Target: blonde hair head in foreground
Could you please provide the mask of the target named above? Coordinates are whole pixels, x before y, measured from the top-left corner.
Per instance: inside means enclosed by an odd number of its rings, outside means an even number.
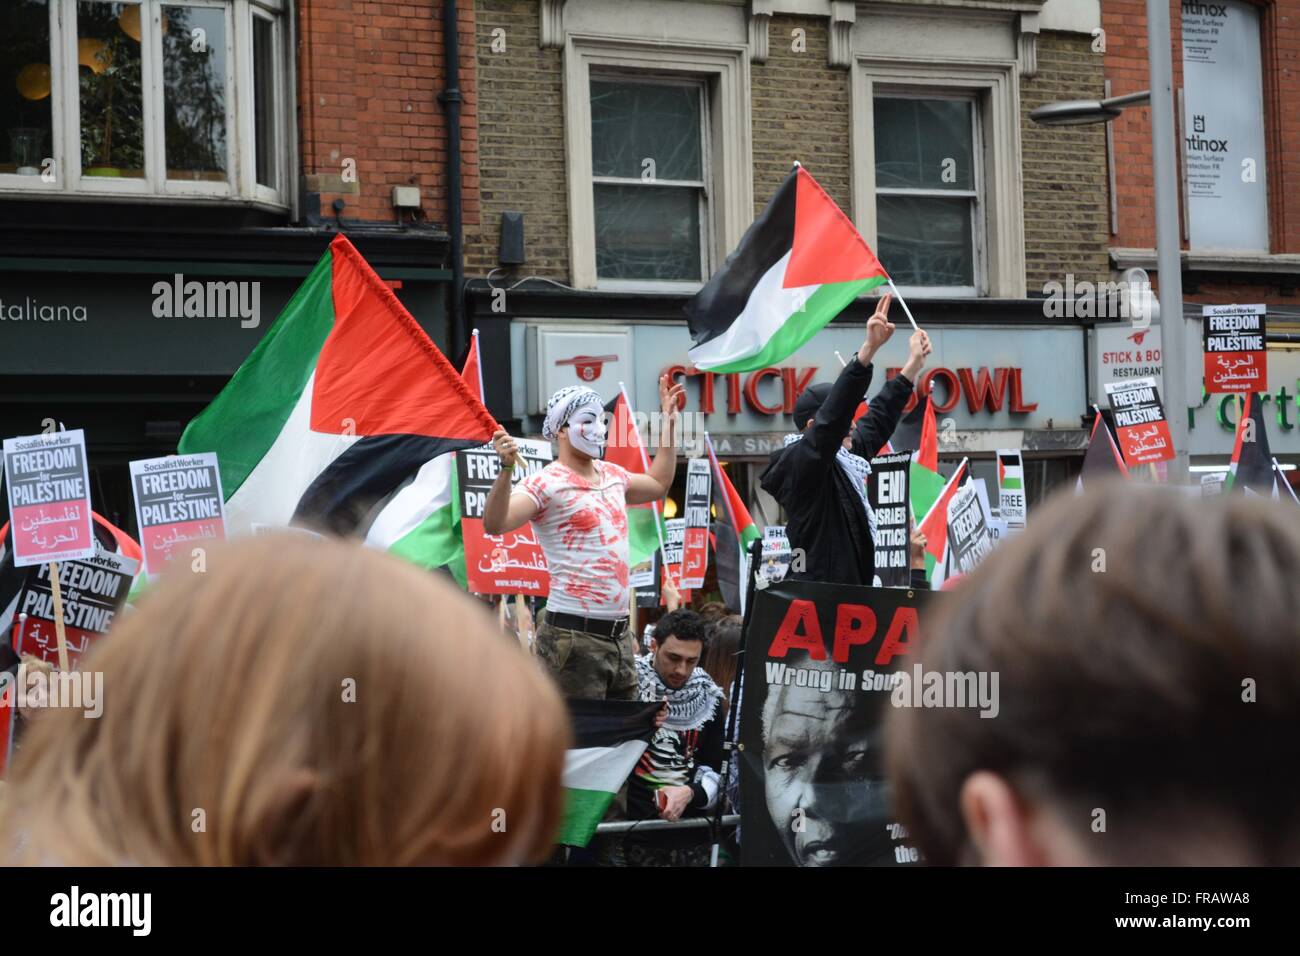
[[[80,709],[62,708],[39,714],[22,744],[0,820],[0,861],[72,865],[493,865],[532,862],[545,856],[559,823],[563,760],[571,734],[561,697],[532,660],[494,630],[489,614],[445,580],[354,542],[281,534],[249,538],[210,550],[202,573],[182,559],[84,659],[82,668],[103,673],[103,717],[88,720]]]

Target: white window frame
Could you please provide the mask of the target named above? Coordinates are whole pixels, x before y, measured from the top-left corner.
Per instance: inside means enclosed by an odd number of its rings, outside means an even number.
[[[292,171],[296,163],[297,144],[291,117],[293,85],[289,41],[293,5],[287,0],[115,0],[141,6],[141,68],[145,113],[144,136],[145,176],[140,179],[84,176],[82,168],[80,138],[81,127],[77,45],[77,0],[50,0],[52,142],[50,146],[56,172],[55,182],[45,182],[42,177],[0,173],[0,197],[125,199],[152,202],[236,202],[283,210],[293,206]],[[162,7],[175,5],[215,8],[225,10],[227,181],[219,182],[168,179],[166,175],[163,65],[161,61]],[[252,31],[252,16],[273,20],[273,56],[275,157],[279,190],[256,185]]]
[[[973,264],[973,284],[961,286],[926,285],[922,286],[899,284],[898,288],[906,295],[917,296],[978,297],[986,287],[984,265],[986,227],[983,191],[983,146],[979,97],[972,92],[937,88],[892,87],[876,83],[872,100],[881,98],[943,100],[960,101],[971,105],[972,182],[975,188],[970,190],[901,188],[876,186],[874,195],[912,196],[943,199],[964,198],[973,200],[970,220]],[[873,149],[874,145],[874,118],[873,114]]]
[[[982,244],[977,258],[976,293],[922,286],[911,290],[915,298],[963,295],[1023,299],[1026,294],[1018,63],[1014,59],[958,60],[943,58],[899,58],[859,53],[854,57],[851,70],[853,216],[861,234],[874,249],[877,244],[876,190],[873,101],[878,92],[884,95],[906,90],[917,96],[963,95],[973,97],[977,107],[980,138],[977,163],[983,206]]]
[[[568,171],[571,283],[575,288],[626,291],[697,291],[737,244],[753,218],[751,126],[748,47],[742,44],[664,42],[570,32],[565,38],[564,55],[565,136]],[[591,162],[590,80],[594,71],[597,78],[619,75],[655,82],[670,78],[703,83],[708,125],[704,139],[704,176],[708,201],[708,245],[704,259],[704,278],[700,281],[624,280],[597,278],[594,215],[594,185]]]
[[[594,205],[594,187],[601,184],[634,186],[649,189],[660,187],[688,187],[700,190],[696,213],[699,223],[699,258],[702,280],[613,279],[597,277],[597,289],[614,291],[635,291],[650,288],[668,291],[698,289],[711,273],[713,234],[711,207],[712,182],[710,172],[712,165],[710,138],[710,103],[708,83],[700,78],[644,73],[615,72],[602,70],[589,73],[588,81],[623,82],[634,85],[683,87],[696,90],[700,97],[701,180],[669,180],[657,178],[647,181],[637,177],[617,177],[592,175],[593,195],[593,251],[595,242]]]

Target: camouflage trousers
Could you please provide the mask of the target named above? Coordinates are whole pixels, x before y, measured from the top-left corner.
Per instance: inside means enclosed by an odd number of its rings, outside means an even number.
[[[636,700],[638,687],[631,639],[626,629],[613,637],[552,626],[550,612],[543,611],[536,633],[537,655],[557,682],[562,695],[567,698]]]

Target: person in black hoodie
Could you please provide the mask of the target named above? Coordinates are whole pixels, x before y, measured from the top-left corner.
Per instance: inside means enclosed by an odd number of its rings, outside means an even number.
[[[759,482],[787,510],[786,532],[793,552],[803,551],[803,570],[796,570],[800,562],[792,562],[790,578],[854,585],[871,585],[875,579],[873,528],[875,520],[866,497],[865,479],[870,470],[868,462],[886,444],[897,425],[931,347],[927,333],[918,329],[909,339],[909,358],[899,374],[885,384],[854,428],[853,417],[870,384],[873,371],[871,360],[896,330],[887,317],[892,297],[886,294],[866,326],[866,340],[832,385],[819,384],[807,388],[795,402],[794,423],[801,435],[773,455]]]

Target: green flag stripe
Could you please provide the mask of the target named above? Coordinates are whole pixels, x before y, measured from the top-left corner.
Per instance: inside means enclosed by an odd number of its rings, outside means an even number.
[[[230,499],[276,441],[315,369],[318,355],[335,322],[332,292],[332,257],[328,249],[259,343],[237,371],[228,386],[187,427],[177,447],[180,455],[219,451],[221,479],[226,500]]]
[[[606,791],[565,788],[566,804],[559,833],[555,841],[563,845],[585,847],[590,841],[598,825],[616,794]]]
[[[709,369],[716,373],[726,373],[750,371],[777,364],[792,354],[809,340],[858,296],[887,282],[887,277],[880,276],[862,280],[822,285],[808,299],[803,310],[792,314],[757,354]]]

